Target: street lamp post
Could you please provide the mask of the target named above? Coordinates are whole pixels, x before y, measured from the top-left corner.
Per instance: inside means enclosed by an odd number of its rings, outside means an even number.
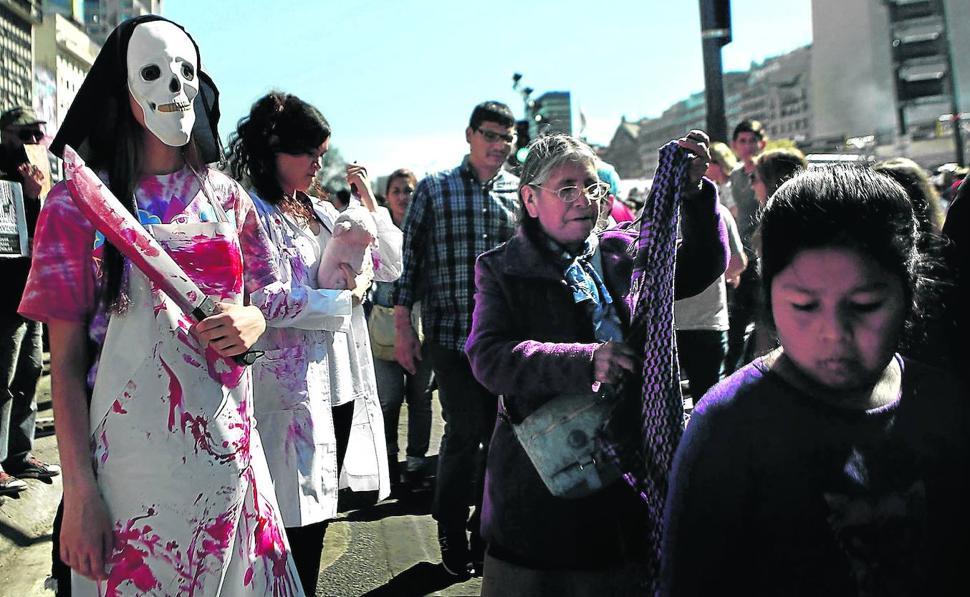
[[[727,125],[726,121],[721,47],[731,42],[730,7],[730,0],[699,0],[701,21],[701,31],[704,67],[705,85],[706,119],[707,132],[712,140],[727,141]]]
[[[534,90],[533,88],[527,86],[520,88],[520,83],[523,77],[522,73],[514,73],[512,78],[513,82],[513,90],[519,91],[519,92],[523,99],[525,119],[526,120],[531,122],[533,118],[533,108],[535,104],[534,100],[531,100],[530,97]]]

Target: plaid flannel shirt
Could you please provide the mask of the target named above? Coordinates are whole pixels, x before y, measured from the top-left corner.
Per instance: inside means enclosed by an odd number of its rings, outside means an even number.
[[[518,205],[517,190],[519,178],[503,170],[486,183],[478,181],[466,158],[458,167],[427,176],[417,186],[403,224],[404,241],[403,252],[404,270],[394,289],[393,304],[410,307],[420,299],[423,330],[426,338],[448,349],[462,351],[471,326],[473,306],[475,261],[478,256],[511,238],[516,228]]]

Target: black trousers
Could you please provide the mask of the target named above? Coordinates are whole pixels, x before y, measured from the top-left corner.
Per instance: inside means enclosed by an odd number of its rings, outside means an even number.
[[[695,406],[709,389],[719,381],[724,365],[728,341],[728,335],[727,331],[709,330],[678,330],[676,334],[678,355],[681,367],[690,381],[690,393]]]
[[[466,355],[462,352],[445,348],[431,342],[430,351],[434,373],[439,385],[439,395],[445,427],[439,450],[437,481],[432,512],[440,534],[462,534],[468,527],[475,535],[479,533],[478,522],[482,505],[485,463],[497,413],[497,397],[491,394],[475,380]],[[474,517],[468,522],[469,506],[475,506]]]

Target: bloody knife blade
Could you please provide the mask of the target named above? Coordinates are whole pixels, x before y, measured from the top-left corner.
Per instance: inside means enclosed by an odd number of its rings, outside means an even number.
[[[70,146],[65,146],[63,152],[66,183],[75,204],[94,226],[115,247],[188,314],[197,321],[219,313],[216,303],[200,289],[134,216],[130,213]],[[259,351],[250,351],[233,357],[238,364],[251,365],[259,355]]]

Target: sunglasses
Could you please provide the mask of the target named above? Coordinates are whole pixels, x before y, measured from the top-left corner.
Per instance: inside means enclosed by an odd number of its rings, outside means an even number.
[[[503,134],[481,128],[477,128],[476,131],[489,143],[494,143],[500,141],[500,140],[507,144],[513,144],[516,138],[516,134]]]
[[[43,132],[37,129],[23,129],[18,132],[18,136],[22,142],[26,143],[29,142],[38,143],[42,140],[44,136]]]

